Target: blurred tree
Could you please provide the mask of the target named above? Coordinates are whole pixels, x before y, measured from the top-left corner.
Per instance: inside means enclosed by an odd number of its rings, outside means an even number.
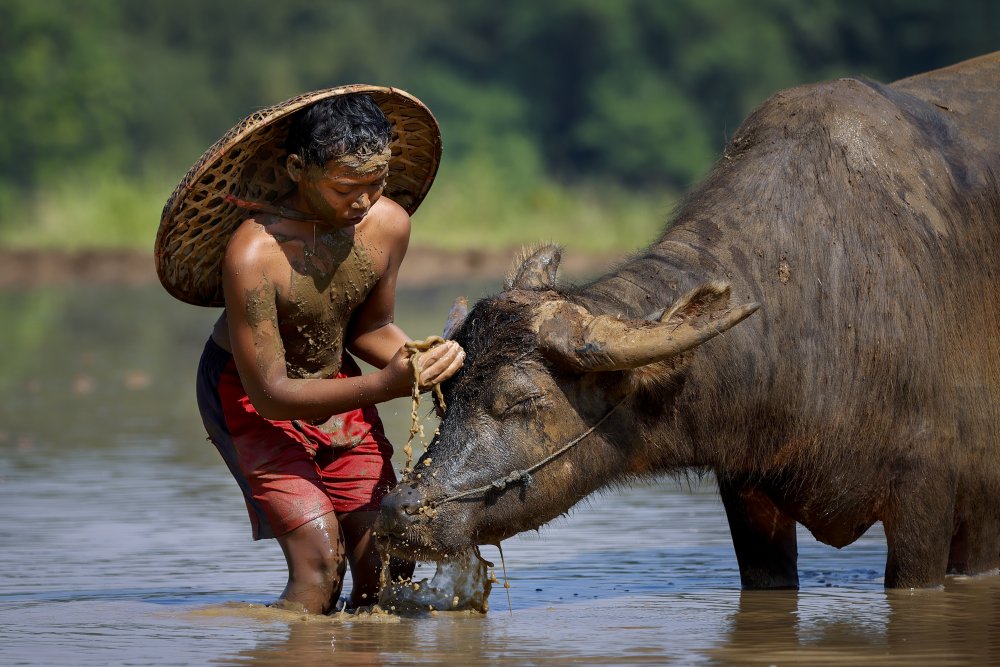
[[[129,85],[127,65],[120,57],[123,36],[118,19],[119,3],[106,0],[89,3],[57,3],[32,0],[5,0],[0,7],[0,177],[8,186],[29,187],[60,177],[68,169],[78,170],[92,168],[115,169],[124,168],[128,147],[122,140],[123,129],[132,110],[133,95]]]
[[[254,110],[306,90],[358,81],[395,85],[411,90],[432,107],[442,124],[447,160],[491,159],[515,187],[545,175],[566,180],[610,178],[630,185],[680,189],[702,174],[744,116],[774,91],[801,82],[858,73],[887,81],[998,49],[1000,5],[992,0],[756,0],[616,0],[487,1],[409,0],[321,3],[308,0],[125,1],[5,0],[0,10],[0,187],[30,192],[70,173],[94,169],[132,176],[145,171],[178,175],[221,133]]]

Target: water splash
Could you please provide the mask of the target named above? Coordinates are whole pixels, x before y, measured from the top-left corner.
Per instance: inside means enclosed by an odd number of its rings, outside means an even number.
[[[472,549],[437,563],[434,576],[417,581],[391,582],[383,587],[378,606],[384,610],[393,612],[438,611],[477,611],[483,613],[488,612],[488,598],[495,577],[490,576],[487,565]]]

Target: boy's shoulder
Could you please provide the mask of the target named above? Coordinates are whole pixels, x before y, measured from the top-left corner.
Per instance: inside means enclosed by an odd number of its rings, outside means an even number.
[[[410,231],[410,216],[404,208],[388,197],[382,197],[375,203],[368,217],[363,223],[362,233],[372,242],[379,246],[396,247],[401,243],[405,246],[408,242]]]
[[[244,273],[247,280],[256,275],[269,275],[282,282],[291,263],[287,252],[283,249],[297,244],[305,246],[303,240],[295,235],[286,233],[278,225],[268,222],[265,216],[245,218],[236,228],[228,241],[222,262],[224,271]]]
[[[267,224],[257,217],[250,217],[245,219],[237,226],[228,242],[226,252],[227,259],[242,258],[246,259],[280,249],[280,243],[286,240],[283,235],[277,233]]]
[[[377,213],[376,219],[372,220],[389,233],[404,231],[408,232],[410,224],[410,217],[407,211],[400,205],[390,198],[382,196],[376,203],[377,211],[373,206],[373,212]]]

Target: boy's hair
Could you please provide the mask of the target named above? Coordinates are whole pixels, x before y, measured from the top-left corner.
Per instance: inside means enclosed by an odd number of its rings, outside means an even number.
[[[325,99],[300,111],[293,116],[285,146],[289,154],[298,154],[306,164],[324,166],[329,160],[347,155],[365,158],[384,152],[392,139],[391,125],[383,112],[369,94],[349,94]]]

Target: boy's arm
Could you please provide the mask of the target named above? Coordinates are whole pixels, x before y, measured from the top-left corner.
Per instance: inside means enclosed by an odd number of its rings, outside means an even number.
[[[388,258],[386,269],[363,303],[356,309],[346,336],[345,345],[350,352],[377,368],[383,368],[409,338],[394,322],[395,293],[399,269],[408,246],[410,230],[409,215],[399,206],[391,205],[375,231],[374,243],[377,251],[387,252]]]
[[[378,228],[376,241],[388,254],[388,263],[385,271],[364,302],[355,312],[347,335],[346,348],[360,358],[378,368],[384,368],[410,339],[394,321],[395,294],[399,269],[407,250],[410,231],[410,219],[405,210],[393,203],[389,214],[383,218]],[[456,372],[461,366],[464,359],[464,351],[455,343],[450,341],[445,345],[438,346],[429,351],[422,359],[421,384],[426,385],[442,382]]]
[[[233,356],[247,395],[259,414],[273,420],[300,419],[318,419],[409,394],[408,368],[405,357],[393,360],[382,372],[357,377],[337,379],[306,379],[288,378],[284,350],[279,331],[276,302],[278,292],[288,287],[279,277],[288,275],[287,261],[278,245],[269,234],[259,233],[255,223],[245,223],[234,235],[228,246],[223,262],[223,284]]]

